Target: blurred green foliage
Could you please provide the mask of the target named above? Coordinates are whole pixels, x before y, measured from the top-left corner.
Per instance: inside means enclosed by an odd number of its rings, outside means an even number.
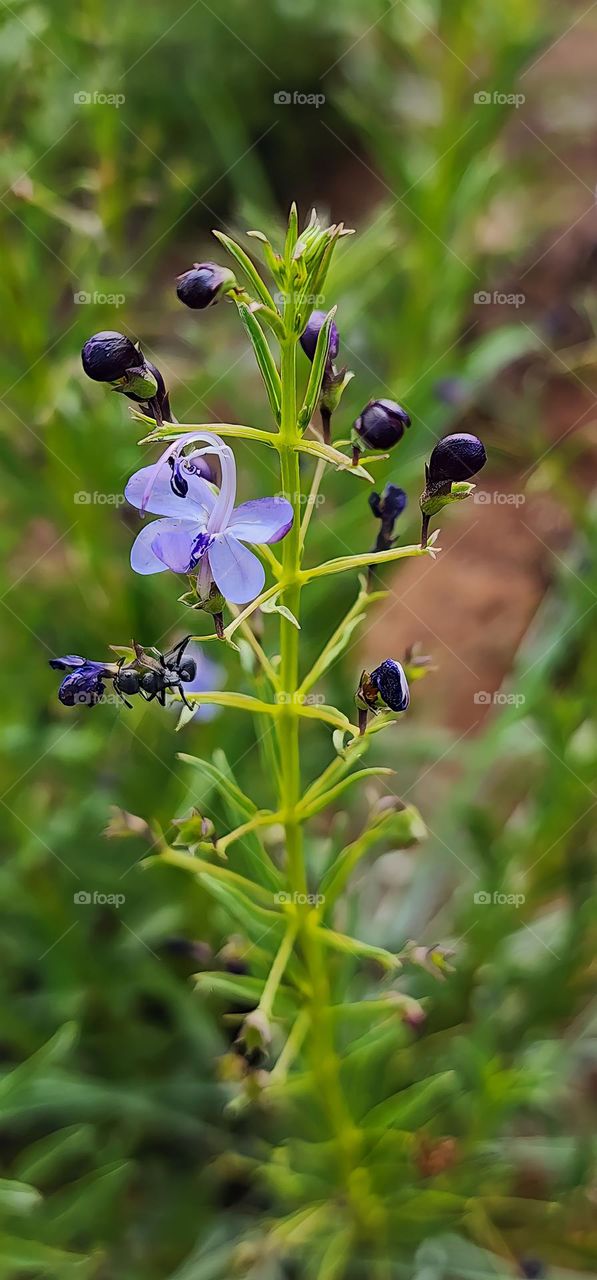
[[[221,746],[258,804],[266,798],[267,758],[238,717],[188,725],[180,737],[155,707],[70,714],[59,707],[47,657],[75,650],[99,659],[109,643],[160,643],[188,629],[174,579],[135,579],[127,562],[136,520],[118,504],[124,481],[139,462],[135,431],[121,402],[83,381],[78,354],[85,337],[103,327],[127,328],[168,377],[177,416],[186,423],[237,418],[259,425],[266,407],[244,343],[223,306],[199,321],[176,305],[172,277],[206,254],[210,227],[277,226],[292,195],[355,223],[359,234],[335,267],[328,302],[338,301],[344,359],[358,373],[342,404],[347,426],[371,393],[404,398],[415,423],[401,454],[401,480],[415,502],[424,454],[456,417],[433,394],[439,378],[459,375],[482,384],[529,346],[529,334],[511,324],[478,340],[470,321],[472,293],[499,278],[500,264],[482,250],[478,224],[496,198],[512,199],[523,175],[500,141],[509,116],[500,104],[475,105],[479,88],[508,93],[551,31],[535,0],[429,0],[396,5],[360,0],[324,7],[308,0],[158,6],[39,3],[4,5],[0,51],[3,85],[0,219],[4,249],[0,294],[4,340],[0,352],[2,760],[3,862],[1,872],[0,1277],[208,1280],[242,1271],[261,1279],[377,1275],[376,1262],[353,1256],[337,1230],[332,1174],[314,1151],[321,1115],[297,1087],[290,1120],[257,1108],[232,1118],[224,1109],[232,1091],[214,1065],[233,1035],[216,1005],[186,981],[198,965],[175,941],[201,938],[217,950],[237,928],[186,875],[160,867],[139,868],[148,839],[106,840],[102,834],[114,804],[175,835],[170,821],[196,804],[223,820],[221,802],[176,755],[181,750],[208,758]],[[441,1089],[387,1134],[370,1157],[374,1178],[399,1190],[389,1274],[406,1278],[509,1275],[521,1255],[546,1256],[556,1277],[595,1273],[597,1244],[584,1188],[590,1183],[590,1087],[595,1081],[595,1030],[589,1004],[594,941],[595,666],[592,626],[597,587],[595,516],[571,493],[576,540],[511,680],[527,701],[496,713],[473,744],[454,748],[462,779],[428,819],[433,828],[407,892],[374,923],[367,892],[347,900],[354,932],[396,949],[409,938],[456,941],[455,971],[443,986],[422,971],[408,990],[431,1003],[428,1025],[416,1040],[392,1019],[370,1037],[358,1026],[344,1044],[347,1090],[359,1116],[401,1090],[442,1075]],[[317,521],[322,557],[365,547],[372,535],[363,501],[336,478]],[[394,762],[407,787],[451,745],[451,737],[415,727],[396,742]],[[431,1182],[413,1166],[413,1133],[422,1126],[431,1145],[452,1134],[459,1158]],[[305,668],[351,588],[321,589],[319,624],[302,639]],[[339,1001],[377,993],[379,982],[347,959],[333,971]],[[269,469],[247,449],[238,449],[241,496],[268,493]],[[479,927],[472,890],[514,892],[522,884],[525,907],[491,912]],[[495,456],[530,465],[529,444],[513,431],[494,438]],[[348,704],[359,666],[354,654],[330,676],[341,705]],[[359,807],[312,844],[318,866],[342,830],[359,830]],[[277,104],[276,92],[325,92],[324,109]],[[312,1218],[292,1221],[265,1244],[262,1224],[314,1204]],[[75,901],[80,892],[126,895],[120,908]],[[312,731],[313,773],[328,748]],[[549,481],[565,480],[568,454],[563,450]],[[125,95],[121,105],[92,101],[96,94]]]

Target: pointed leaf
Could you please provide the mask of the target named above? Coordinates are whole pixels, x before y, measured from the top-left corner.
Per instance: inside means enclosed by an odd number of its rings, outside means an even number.
[[[369,1128],[378,1128],[382,1130],[391,1125],[397,1125],[400,1129],[413,1131],[425,1124],[458,1092],[459,1083],[455,1071],[446,1071],[409,1086],[372,1109],[364,1116],[364,1127]]]
[[[214,229],[213,234],[234,259],[240,267],[260,301],[267,307],[275,311],[275,305],[271,295],[254,264],[242,248],[237,243],[220,231]]]
[[[286,930],[286,919],[281,913],[258,906],[240,890],[228,884],[225,885],[208,872],[200,872],[200,878],[213,896],[226,910],[232,918],[238,921],[249,938],[257,945],[267,942],[267,950],[275,953]]]
[[[213,762],[207,761],[181,753],[179,758],[192,765],[216,787],[224,803],[226,814],[231,830],[255,816],[258,806],[239,788],[224,752],[219,750],[214,753]],[[233,858],[235,869],[245,874],[259,885],[277,892],[283,883],[283,877],[271,860],[256,832],[248,832],[240,841]]]
[[[333,307],[327,315],[319,331],[314,355],[311,365],[310,374],[304,401],[298,418],[299,428],[303,430],[308,426],[318,405],[324,375],[326,368],[330,343],[330,334],[337,308]]]
[[[237,303],[239,314],[251,341],[256,360],[263,380],[270,405],[275,420],[279,425],[281,410],[281,383],[279,374],[268,343],[264,333],[254,313],[243,303]]]

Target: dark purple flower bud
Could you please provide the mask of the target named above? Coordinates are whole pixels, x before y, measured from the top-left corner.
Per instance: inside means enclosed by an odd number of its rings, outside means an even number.
[[[194,264],[192,268],[178,277],[176,290],[179,300],[192,309],[203,309],[217,302],[221,295],[236,285],[236,278],[231,270],[212,263]]]
[[[476,436],[465,433],[458,433],[442,438],[435,447],[431,455],[428,466],[427,479],[429,486],[451,482],[465,482],[482,469],[488,458],[483,444]]]
[[[128,337],[115,331],[102,331],[92,336],[84,345],[82,351],[82,362],[84,371],[91,379],[101,382],[112,382],[125,377],[128,370],[144,363],[139,351]]]
[[[406,428],[410,427],[412,421],[405,409],[397,403],[389,400],[382,399],[369,402],[355,422],[353,429],[353,445],[357,453],[364,448],[387,450],[396,445],[402,437]]]
[[[383,662],[370,674],[370,682],[376,688],[383,703],[392,710],[396,712],[403,712],[408,708],[410,701],[410,694],[407,680],[402,665],[397,661],[389,659]]]
[[[85,659],[77,655],[69,655],[65,657],[50,660],[49,664],[53,669],[70,671],[61,684],[58,691],[58,698],[64,706],[72,706],[80,704],[91,706],[95,705],[106,689],[102,678],[108,673],[105,664]]]
[[[393,532],[393,526],[395,522],[405,509],[408,501],[405,491],[392,483],[388,483],[381,496],[377,492],[369,495],[369,505],[376,518],[380,519],[385,527],[384,531],[391,537]]]
[[[394,543],[394,527],[396,521],[406,507],[408,499],[405,491],[393,484],[387,483],[382,495],[374,492],[369,497],[369,505],[374,516],[381,521],[380,527],[373,550],[379,552],[390,550]],[[368,590],[372,585],[375,565],[370,565],[368,569],[367,580]]]
[[[327,313],[321,310],[316,310],[312,314],[300,338],[300,345],[310,361],[314,358],[318,336],[326,317]],[[337,357],[339,349],[339,334],[336,324],[332,322],[329,338],[328,357],[328,363],[333,363]]]

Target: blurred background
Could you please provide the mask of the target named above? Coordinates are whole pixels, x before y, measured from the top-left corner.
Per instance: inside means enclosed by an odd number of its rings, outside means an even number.
[[[337,303],[343,361],[355,372],[335,427],[341,438],[370,396],[396,398],[407,406],[414,426],[375,478],[401,484],[410,495],[400,539],[416,541],[424,462],[439,435],[475,430],[491,455],[473,500],[443,516],[439,560],[407,562],[382,578],[388,592],[325,682],[326,700],[349,710],[360,671],[418,641],[434,669],[415,689],[410,717],[375,747],[376,761],[396,768],[387,790],[419,806],[428,836],[410,851],[386,847],[358,878],[343,910],[356,935],[398,950],[408,939],[455,948],[455,973],[442,985],[423,971],[409,991],[430,1000],[425,1031],[404,1041],[404,1075],[453,1069],[460,1097],[433,1136],[454,1143],[457,1185],[473,1198],[481,1182],[496,1211],[453,1228],[443,1197],[407,1219],[405,1257],[390,1274],[416,1280],[504,1275],[597,1275],[596,1185],[591,1142],[597,1099],[594,852],[597,797],[595,414],[597,335],[595,172],[597,32],[596,6],[543,7],[533,0],[350,0],[328,7],[311,0],[235,0],[148,6],[15,0],[0,13],[2,82],[0,348],[2,703],[0,1002],[0,1276],[141,1280],[374,1275],[373,1269],[336,1270],[284,1246],[260,1251],[254,1239],[284,1198],[284,1127],[258,1108],[230,1117],[224,1008],[188,982],[211,950],[210,968],[242,967],[243,934],[186,874],[143,861],[154,839],[194,806],[224,824],[227,798],[176,753],[200,755],[230,769],[258,804],[269,803],[267,760],[246,717],[222,714],[174,733],[175,719],[152,706],[63,709],[48,658],[72,651],[102,659],[109,644],[167,644],[190,629],[174,577],[135,578],[127,560],[139,519],[123,505],[122,487],[141,457],[126,402],[83,379],[79,348],[96,329],[123,329],[163,371],[179,421],[269,424],[267,404],[244,335],[227,305],[197,316],[177,304],[173,279],[195,260],[223,258],[210,229],[244,237],[247,228],[278,235],[291,200],[357,229],[340,248],[324,304]],[[334,474],[311,524],[313,560],[370,547],[377,532],[362,486]],[[345,577],[311,593],[301,641],[304,670],[355,592]],[[378,790],[355,793],[350,808],[312,823],[313,867],[359,831]],[[238,446],[240,500],[273,492],[278,481],[262,453]],[[327,735],[309,728],[305,740],[310,777],[331,758]],[[220,650],[205,679],[237,686],[238,659]]]

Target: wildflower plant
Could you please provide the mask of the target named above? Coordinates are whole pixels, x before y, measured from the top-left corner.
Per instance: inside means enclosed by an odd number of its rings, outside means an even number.
[[[416,1033],[426,1018],[423,1005],[400,986],[401,972],[419,967],[440,977],[449,972],[448,952],[409,943],[399,955],[337,928],[340,901],[356,869],[376,846],[407,847],[424,838],[425,827],[417,809],[394,798],[374,808],[363,831],[322,866],[310,823],[361,783],[392,771],[363,764],[375,736],[390,731],[410,705],[409,684],[428,671],[430,659],[386,654],[372,672],[356,672],[342,707],[328,705],[311,693],[354,640],[359,626],[384,593],[372,587],[382,567],[406,558],[434,558],[436,533],[428,537],[429,520],[438,510],[472,492],[470,478],[485,462],[484,446],[472,436],[453,436],[435,446],[426,474],[421,545],[397,545],[395,526],[407,497],[395,483],[376,494],[370,466],[399,442],[411,419],[396,401],[374,400],[362,410],[345,444],[334,446],[332,414],[338,411],[349,374],[334,367],[340,344],[335,309],[313,313],[312,300],[322,297],[333,253],[346,232],[342,224],[323,228],[314,214],[302,231],[293,205],[281,251],[255,231],[275,287],[271,289],[241,246],[221,233],[215,235],[234,261],[234,272],[212,263],[196,264],[178,279],[178,297],[194,311],[223,300],[233,305],[248,336],[269,402],[272,424],[268,428],[229,423],[181,425],[174,420],[161,374],[128,339],[113,333],[96,334],[83,348],[85,371],[136,401],[135,418],[151,427],[143,442],[162,443],[160,457],[131,476],[124,493],[145,521],[132,546],[131,569],[145,575],[170,571],[187,579],[182,597],[191,618],[212,619],[209,631],[190,636],[166,655],[139,645],[117,649],[118,661],[90,661],[78,655],[53,660],[53,666],[66,671],[60,701],[72,706],[80,692],[94,706],[109,679],[119,695],[181,701],[181,725],[203,706],[254,717],[258,735],[267,735],[271,770],[272,806],[260,809],[223,765],[184,756],[220,790],[237,822],[219,831],[199,813],[179,821],[175,847],[159,841],[158,859],[199,879],[225,917],[247,940],[246,965],[201,971],[197,988],[232,1004],[237,1051],[224,1072],[233,1092],[232,1115],[253,1103],[285,1100],[290,1112],[309,1095],[311,1111],[302,1114],[289,1149],[275,1153],[277,1191],[284,1208],[273,1229],[271,1249],[282,1255],[307,1241],[329,1277],[343,1274],[353,1246],[372,1258],[393,1257],[416,1236],[417,1197],[427,1198],[417,1130],[428,1125],[425,1150],[435,1152],[433,1120],[448,1085],[442,1074],[379,1098],[375,1072],[359,1105],[345,1059],[357,1067],[376,1043],[390,1050]],[[342,472],[348,485],[362,485],[380,527],[374,548],[313,564],[308,556],[311,516],[328,467]],[[310,585],[340,574],[354,578],[356,597],[307,672],[301,669],[300,636],[308,616]],[[196,662],[185,649],[191,638],[195,645],[228,645],[237,661],[239,639],[250,647],[256,692],[198,688]],[[238,440],[269,451],[279,465],[278,493],[238,499],[234,446]],[[316,732],[329,736],[329,761],[319,776],[309,776],[303,741]],[[362,1001],[345,1003],[346,963],[365,972]],[[439,1225],[454,1225],[466,1214],[456,1194],[437,1208]],[[299,387],[297,351],[301,345],[310,362],[306,386]],[[306,502],[301,463],[312,473]],[[247,1265],[259,1262],[261,1243],[255,1243]],[[371,541],[370,518],[362,536]],[[397,1139],[387,1145],[388,1125]],[[313,423],[319,410],[322,434]]]

